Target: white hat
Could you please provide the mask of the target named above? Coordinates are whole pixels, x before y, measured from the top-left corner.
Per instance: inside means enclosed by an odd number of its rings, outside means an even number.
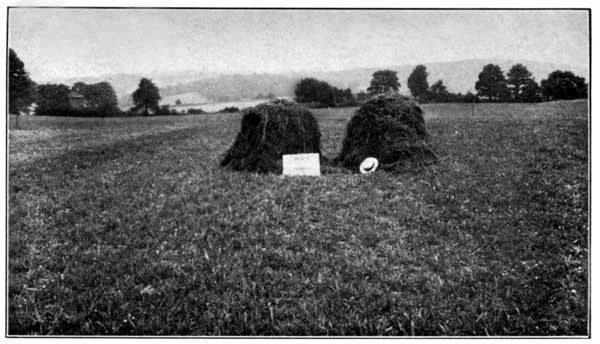
[[[377,159],[373,157],[368,157],[362,161],[359,167],[359,169],[360,173],[365,174],[369,174],[377,170],[379,163]]]

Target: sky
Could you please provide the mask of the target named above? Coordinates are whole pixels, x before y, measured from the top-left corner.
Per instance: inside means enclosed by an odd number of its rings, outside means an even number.
[[[186,70],[211,73],[246,73],[341,70],[359,67],[382,67],[396,65],[493,58],[536,61],[587,67],[589,63],[589,24],[587,11],[562,10],[276,10],[136,9],[86,9],[12,8],[9,12],[9,45],[23,61],[33,80],[43,82],[67,78],[117,73],[134,74],[160,73]]]

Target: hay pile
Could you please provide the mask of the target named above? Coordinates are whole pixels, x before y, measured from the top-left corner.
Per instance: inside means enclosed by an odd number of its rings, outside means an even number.
[[[376,157],[380,163],[380,168],[387,170],[401,170],[406,168],[410,169],[428,164],[437,160],[437,156],[427,143],[429,139],[424,120],[423,113],[419,106],[409,98],[393,94],[386,94],[373,97],[362,105],[348,123],[340,155],[336,159],[336,163],[356,171],[361,162],[368,157]]]
[[[283,100],[277,100],[273,102],[258,105],[245,111],[242,119],[241,128],[233,144],[227,152],[220,166],[235,170],[265,173],[271,172],[276,173],[282,173],[282,154],[309,153],[320,153],[320,133],[317,121],[308,110],[295,103]]]

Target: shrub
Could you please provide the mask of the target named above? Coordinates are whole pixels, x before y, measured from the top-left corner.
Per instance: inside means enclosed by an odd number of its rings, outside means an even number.
[[[415,102],[406,97],[393,94],[386,94],[373,97],[362,105],[351,119],[346,128],[346,132],[340,155],[335,159],[336,163],[356,171],[360,163],[367,157],[376,157],[380,163],[380,168],[388,170],[399,170],[403,167],[428,164],[437,160],[436,155],[427,143],[429,136],[426,129],[422,111]]]
[[[206,112],[205,111],[201,109],[190,108],[187,110],[187,114],[206,114]]]
[[[317,121],[308,110],[297,104],[282,100],[278,100],[273,102],[260,104],[245,111],[241,124],[241,129],[231,147],[227,152],[220,165],[235,170],[265,173],[271,172],[276,173],[282,173],[282,154],[309,153],[320,153],[320,133]]]
[[[171,112],[168,105],[161,105],[156,114],[157,115],[163,116],[167,115],[171,115]]]
[[[470,92],[467,92],[462,99],[463,102],[471,103],[475,102],[479,102],[479,98],[476,95],[469,91]]]
[[[35,113],[36,116],[52,116],[75,117],[121,117],[129,115],[117,108],[109,110],[103,109],[78,108],[74,108],[68,105],[59,105],[50,107],[46,106],[36,108]]]
[[[226,107],[217,112],[233,113],[238,112],[241,110],[239,108],[235,107]]]

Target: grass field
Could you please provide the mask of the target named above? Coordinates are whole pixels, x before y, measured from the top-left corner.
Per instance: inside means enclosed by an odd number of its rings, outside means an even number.
[[[291,178],[224,171],[217,164],[239,130],[240,114],[118,119],[20,118],[20,130],[9,131],[9,334],[52,335],[441,335],[588,335],[588,113],[586,101],[533,104],[477,104],[473,116],[470,104],[425,104],[426,121],[441,162],[423,171],[398,175],[381,172],[366,176],[325,165],[324,176]],[[331,158],[339,151],[345,126],[354,109],[314,110],[321,128],[323,153]]]

